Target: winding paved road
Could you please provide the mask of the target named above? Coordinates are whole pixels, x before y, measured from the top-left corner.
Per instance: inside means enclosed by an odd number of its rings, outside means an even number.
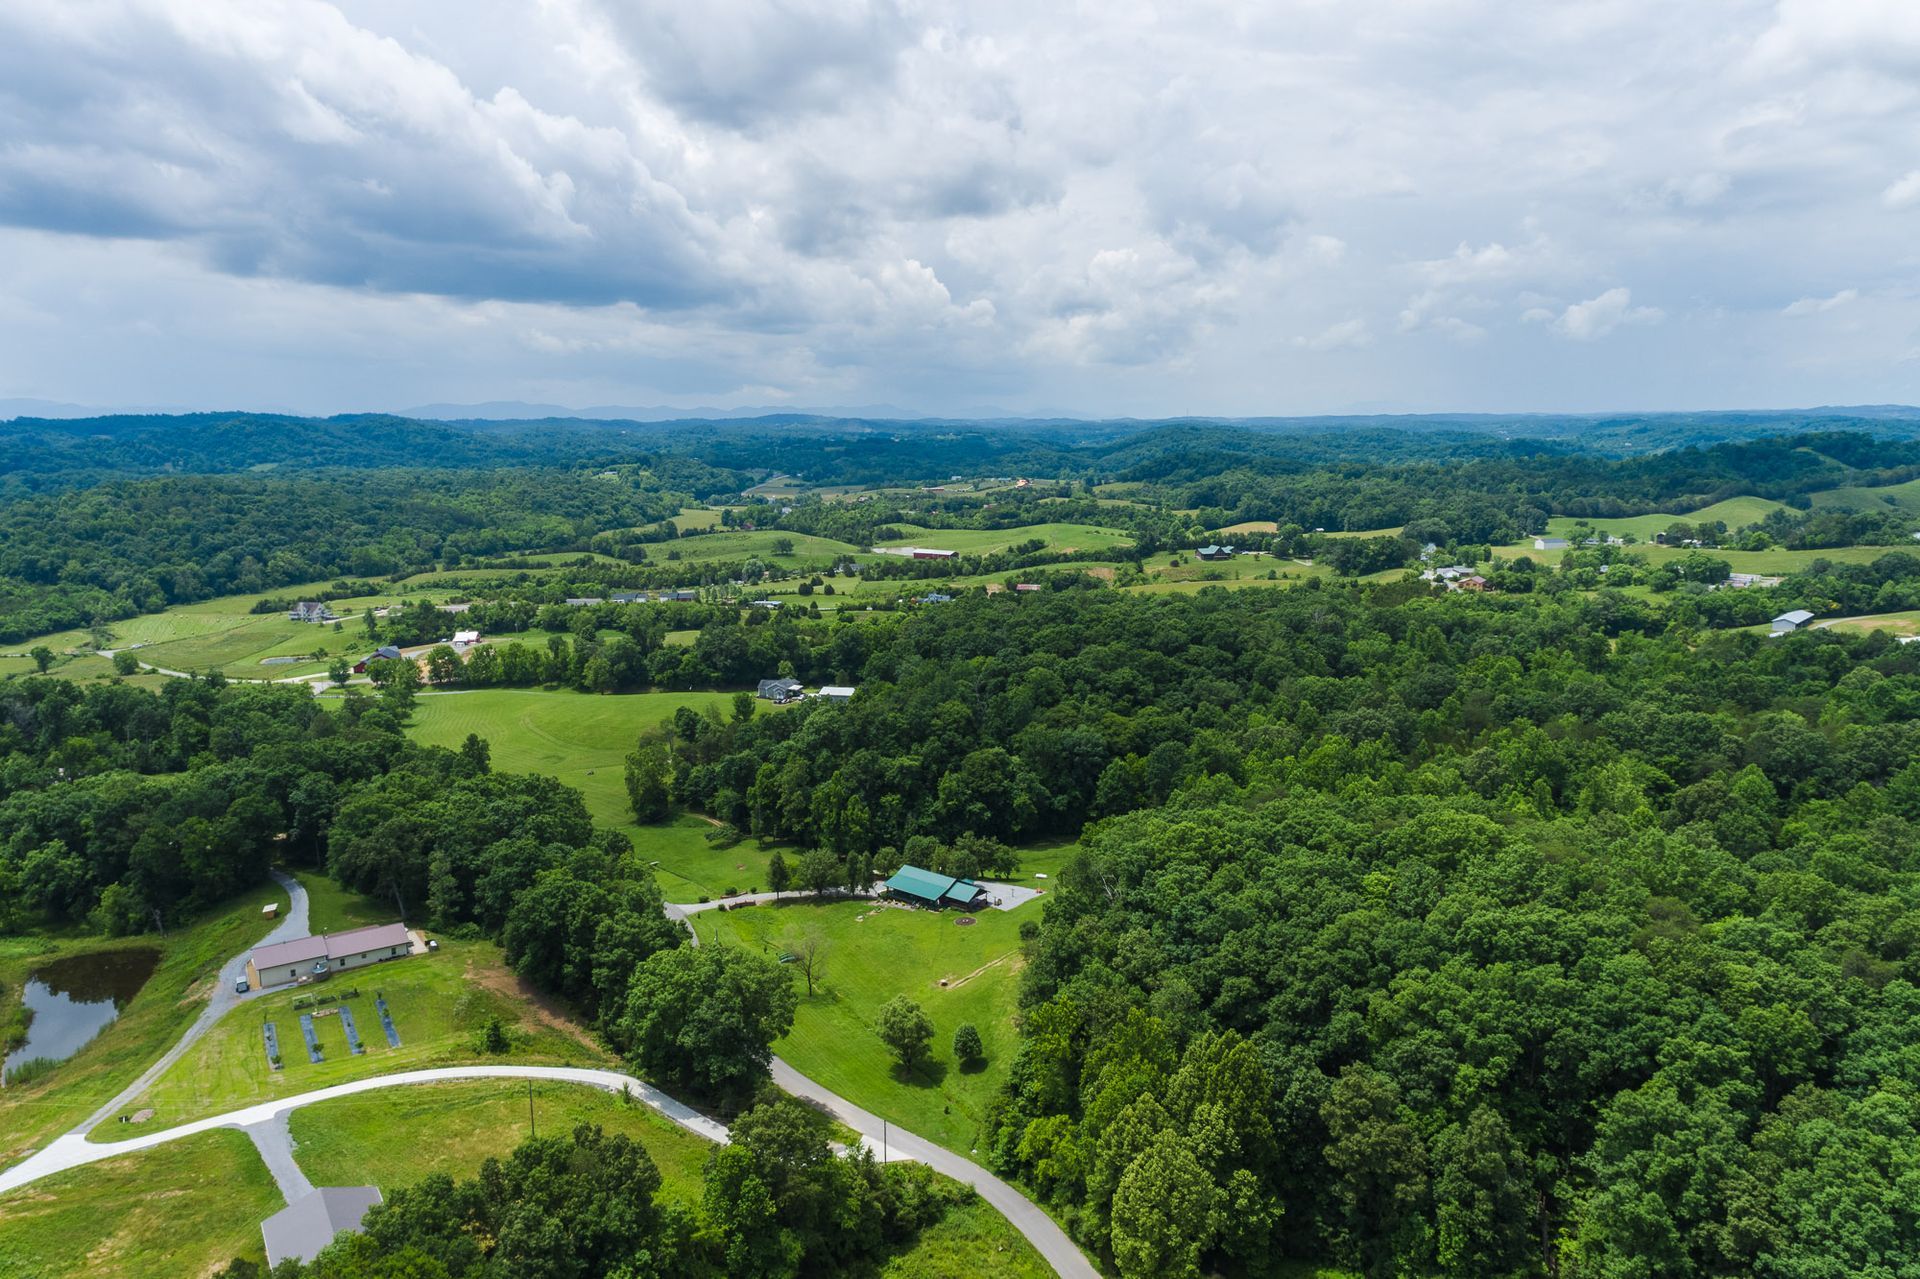
[[[238,993],[233,986],[245,968],[246,952],[223,964],[207,1006],[179,1041],[118,1095],[75,1128],[0,1175],[0,1195],[58,1172],[216,1129],[237,1128],[248,1134],[289,1202],[312,1188],[295,1160],[287,1117],[293,1110],[327,1100],[391,1087],[472,1079],[540,1079],[574,1083],[632,1095],[683,1128],[716,1142],[728,1141],[727,1127],[640,1079],[620,1072],[587,1068],[487,1065],[439,1068],[376,1076],[276,1099],[114,1143],[89,1141],[86,1133],[139,1096],[227,1012],[263,992]],[[805,1077],[777,1056],[771,1062],[773,1081],[788,1092],[819,1106],[859,1134],[877,1158],[917,1161],[971,1186],[1018,1229],[1063,1279],[1100,1279],[1096,1270],[1057,1224],[1016,1189],[969,1160],[886,1122]],[[308,935],[308,896],[296,879],[276,871],[274,877],[289,893],[291,904],[285,918],[260,944]],[[696,946],[700,940],[689,916],[722,905],[715,902],[666,908],[669,916],[686,926]]]

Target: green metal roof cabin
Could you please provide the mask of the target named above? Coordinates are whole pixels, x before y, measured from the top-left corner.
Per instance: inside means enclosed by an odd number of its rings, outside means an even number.
[[[974,882],[931,872],[915,866],[902,866],[885,884],[886,890],[936,908],[950,904],[971,909],[985,894],[985,890]]]

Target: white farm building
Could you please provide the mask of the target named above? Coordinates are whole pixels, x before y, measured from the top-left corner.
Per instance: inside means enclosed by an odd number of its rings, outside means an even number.
[[[403,923],[389,923],[324,935],[294,939],[258,947],[249,956],[246,973],[253,987],[264,988],[306,980],[323,979],[334,973],[406,956],[413,951],[413,941]]]

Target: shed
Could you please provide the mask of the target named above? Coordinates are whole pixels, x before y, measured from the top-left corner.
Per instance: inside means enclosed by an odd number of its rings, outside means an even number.
[[[1772,620],[1772,634],[1783,634],[1793,632],[1813,619],[1814,615],[1811,611],[1803,609],[1788,611]]]
[[[1533,541],[1534,550],[1543,550],[1566,549],[1570,546],[1568,539],[1556,537],[1536,537]]]
[[[820,687],[817,696],[824,699],[835,702],[846,702],[852,698],[856,690],[853,686],[839,686],[829,685]]]
[[[342,1232],[358,1231],[367,1211],[383,1200],[380,1191],[374,1186],[319,1187],[266,1219],[261,1226],[269,1268],[285,1260],[309,1261]]]

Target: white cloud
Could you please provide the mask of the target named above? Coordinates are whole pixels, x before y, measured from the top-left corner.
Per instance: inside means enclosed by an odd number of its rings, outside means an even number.
[[[1882,202],[1888,209],[1904,209],[1920,203],[1920,169],[1908,173],[1888,186],[1882,194]]]
[[[1624,324],[1654,324],[1664,320],[1664,313],[1656,307],[1632,307],[1630,289],[1617,286],[1585,301],[1568,305],[1552,323],[1553,330],[1576,341],[1594,341],[1606,336]]]
[[[1783,308],[1782,314],[1788,316],[1803,316],[1829,312],[1853,302],[1860,296],[1857,289],[1845,289],[1826,297],[1803,297]]]
[[[1310,337],[1299,337],[1294,340],[1296,345],[1312,351],[1319,352],[1364,348],[1372,344],[1373,339],[1366,321],[1360,318],[1351,318],[1330,325]]]

